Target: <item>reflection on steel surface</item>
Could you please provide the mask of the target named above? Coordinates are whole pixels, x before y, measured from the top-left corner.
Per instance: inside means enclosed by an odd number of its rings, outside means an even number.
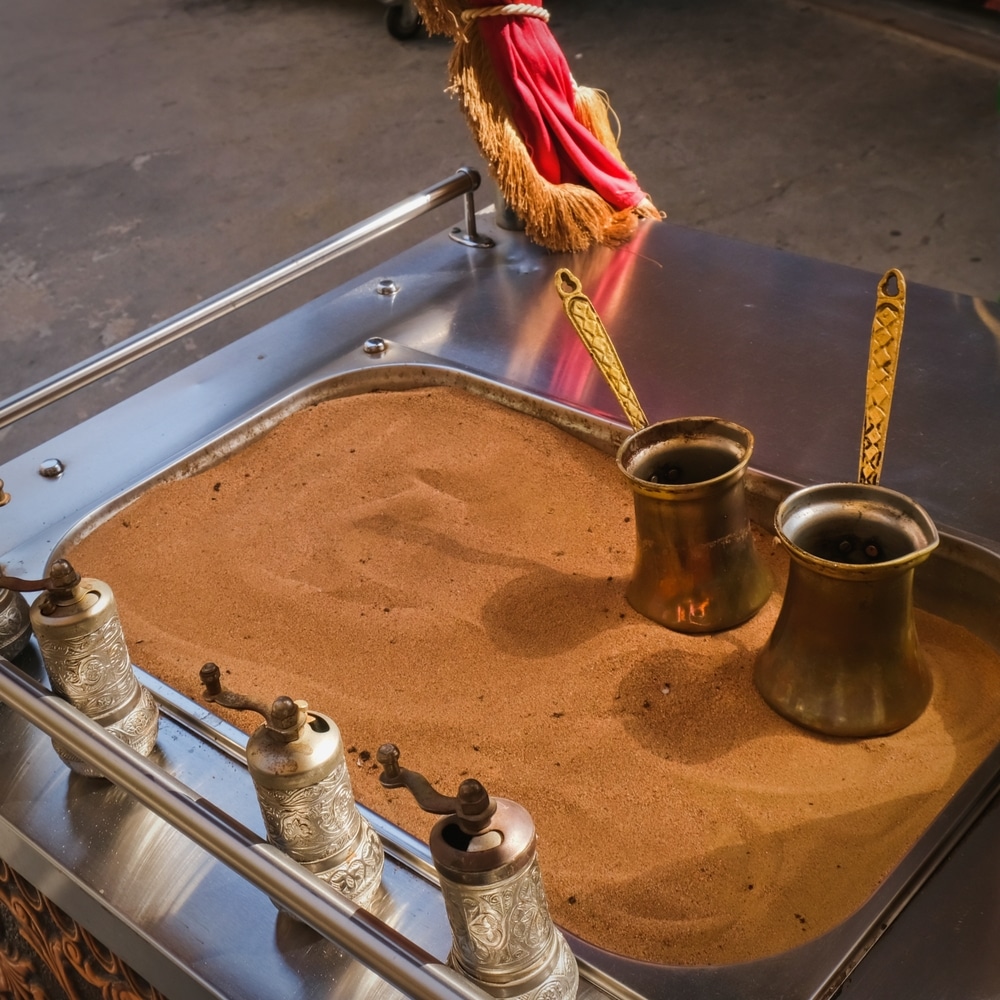
[[[913,615],[913,574],[938,545],[938,532],[926,512],[905,496],[877,486],[860,484],[827,484],[796,491],[779,506],[775,520],[777,532],[790,555],[789,578],[782,607],[771,635],[755,666],[754,681],[765,701],[788,720],[824,734],[841,737],[873,737],[898,731],[917,719],[930,701],[932,678],[919,650]]]
[[[865,411],[858,477],[860,483],[878,485],[883,461],[906,304],[906,288],[904,276],[897,269],[891,269],[883,277],[878,286],[876,306],[871,333],[870,351],[867,373]],[[891,283],[895,283],[895,292],[888,291]]]
[[[4,862],[0,860],[0,994],[13,1000],[59,1000],[60,994],[68,1000],[99,1000],[110,997],[120,1000],[163,1000],[162,996],[86,930],[73,920]]]

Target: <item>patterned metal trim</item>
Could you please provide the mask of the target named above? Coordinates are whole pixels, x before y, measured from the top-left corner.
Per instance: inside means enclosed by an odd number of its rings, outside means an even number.
[[[122,742],[146,757],[153,751],[158,733],[158,708],[150,693],[138,683],[132,665],[113,594],[106,583],[87,578],[81,581],[81,588],[99,597],[95,604],[64,621],[48,617],[44,610],[44,597],[37,599],[31,610],[32,624],[53,689]],[[98,770],[55,742],[56,753],[74,771],[88,777],[102,777]]]
[[[106,726],[109,733],[142,755],[149,756],[154,748],[158,732],[159,709],[150,692],[144,687],[137,684],[133,699],[134,705],[126,715],[119,721]],[[75,772],[88,777],[104,777],[100,770],[82,759],[54,740],[53,747],[60,758]]]
[[[104,725],[117,721],[118,710],[127,705],[129,711],[138,685],[132,667],[116,606],[109,593],[104,593],[95,613],[81,622],[65,626],[47,621],[40,614],[35,617],[35,631],[53,688],[92,719]],[[83,584],[96,584],[97,581],[84,580]]]
[[[0,860],[0,996],[17,1000],[166,1000],[163,996],[4,862]]]

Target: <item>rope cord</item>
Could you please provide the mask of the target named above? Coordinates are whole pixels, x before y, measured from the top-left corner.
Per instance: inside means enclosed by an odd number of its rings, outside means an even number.
[[[462,11],[462,19],[466,22],[471,22],[481,17],[496,16],[523,16],[536,17],[548,22],[550,17],[549,12],[543,7],[530,4],[515,3],[509,4],[477,8],[469,8]]]

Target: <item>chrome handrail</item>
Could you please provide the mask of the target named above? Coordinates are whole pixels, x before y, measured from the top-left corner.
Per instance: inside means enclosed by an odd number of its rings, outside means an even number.
[[[465,196],[468,216],[468,200],[481,182],[477,171],[463,166],[453,175],[411,196],[326,240],[279,263],[236,285],[0,402],[0,429],[212,322],[239,309],[344,254],[458,197]]]
[[[172,826],[271,897],[277,903],[352,956],[393,987],[418,1000],[490,1000],[484,992],[367,911],[351,901],[158,766],[108,733],[104,728],[0,656],[0,702],[5,703],[73,753],[97,766],[104,775]]]

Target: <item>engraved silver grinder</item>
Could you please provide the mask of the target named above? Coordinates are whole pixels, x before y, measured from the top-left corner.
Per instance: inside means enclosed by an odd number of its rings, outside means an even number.
[[[67,560],[59,559],[52,564],[49,577],[39,581],[3,579],[4,586],[12,583],[20,590],[42,590],[30,607],[30,621],[54,692],[60,695],[126,745],[146,757],[153,751],[158,733],[158,708],[148,689],[139,684],[132,665],[113,592],[104,581],[80,576]],[[53,746],[60,757],[73,771],[89,777],[104,777],[99,770],[53,740]]]
[[[441,888],[454,941],[448,963],[490,995],[512,1000],[564,1000],[577,995],[579,977],[575,957],[549,914],[537,858],[535,829],[530,815],[519,803],[489,796],[479,780],[465,779],[454,798],[439,794],[421,774],[399,766],[399,748],[393,744],[383,744],[376,757],[383,769],[379,782],[386,788],[407,787],[424,811],[442,815],[431,831],[429,845],[435,867],[441,878]]]
[[[222,688],[219,666],[208,662],[199,671],[206,699],[228,708],[259,713],[265,721],[249,738],[246,755],[268,841],[360,906],[369,906],[380,886],[385,854],[379,837],[357,808],[349,777],[341,734],[332,718],[309,709],[306,702],[281,695],[269,706]]]
[[[32,634],[31,629],[28,604],[20,592],[4,587],[0,587],[0,656],[10,659],[17,657],[28,645]]]
[[[31,628],[27,601],[18,590],[4,584],[0,584],[0,656],[10,659],[17,657],[27,646],[31,637]],[[3,481],[0,479],[0,508],[11,501],[11,495],[5,491]]]

